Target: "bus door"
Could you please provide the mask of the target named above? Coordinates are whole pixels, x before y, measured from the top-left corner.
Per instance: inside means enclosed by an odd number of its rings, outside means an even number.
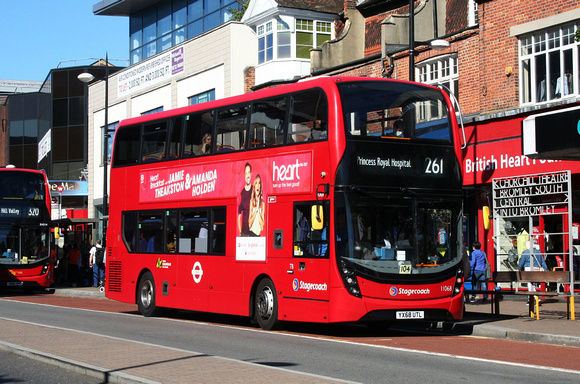
[[[329,288],[329,275],[330,265],[328,236],[329,232],[329,213],[328,204],[319,205],[323,227],[319,228],[312,223],[312,208],[316,202],[302,202],[294,204],[293,213],[292,255],[287,266],[284,285],[281,290],[284,292],[285,306],[287,313],[280,313],[280,319],[300,321],[326,321],[328,314]]]

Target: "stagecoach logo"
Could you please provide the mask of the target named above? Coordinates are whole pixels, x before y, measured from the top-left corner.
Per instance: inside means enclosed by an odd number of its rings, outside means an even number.
[[[397,289],[396,287],[392,287],[389,289],[389,293],[391,296],[402,295],[408,296],[415,295],[428,295],[430,294],[430,290],[429,288],[419,289],[413,289],[401,288]]]
[[[317,291],[327,291],[327,284],[325,283],[309,283],[301,281],[297,280],[299,279],[294,279],[292,283],[292,286],[294,291],[298,291],[300,289],[305,290],[308,292],[312,291],[310,290]]]

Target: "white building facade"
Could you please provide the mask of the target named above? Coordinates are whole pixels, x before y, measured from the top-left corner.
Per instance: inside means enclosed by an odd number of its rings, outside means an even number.
[[[227,97],[245,93],[244,84],[244,73],[245,69],[256,65],[257,53],[256,35],[252,29],[246,25],[238,22],[229,22],[214,29],[115,73],[108,78],[108,128],[113,129],[124,119],[150,113],[182,107],[199,102]],[[105,81],[99,81],[89,85],[88,120],[88,155],[89,191],[88,217],[102,217],[104,172],[103,168],[105,113]],[[113,138],[108,140],[110,160]]]

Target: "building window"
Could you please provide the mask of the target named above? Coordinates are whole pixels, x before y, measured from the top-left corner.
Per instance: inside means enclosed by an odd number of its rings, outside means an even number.
[[[296,57],[301,58],[310,59],[310,49],[313,48],[314,35],[313,30],[313,20],[296,19]]]
[[[258,65],[273,60],[273,36],[272,21],[258,27]]]
[[[458,77],[458,63],[457,54],[439,56],[434,59],[425,61],[416,66],[416,74],[419,82],[434,85],[442,85],[459,100]],[[417,116],[418,121],[429,121],[445,115],[446,111],[440,109],[440,105],[429,104],[425,103],[419,108]]]
[[[278,59],[298,58],[301,59],[310,59],[310,49],[318,47],[326,41],[332,39],[333,30],[331,22],[302,19],[295,19],[295,31],[283,20],[279,19],[268,22],[257,27],[258,43],[258,63],[260,64]]]
[[[201,103],[209,101],[215,100],[215,89],[213,89],[208,91],[189,97],[189,105],[192,105]]]
[[[314,21],[310,20],[298,19],[296,21],[296,57],[310,59],[310,49],[319,47],[324,42],[331,39],[332,30],[332,26],[330,22]]]
[[[316,24],[316,44],[315,48],[320,46],[321,45],[325,42],[331,39],[331,35],[332,25],[330,22],[325,22],[317,21]]]
[[[474,1],[476,0],[469,0],[468,3],[468,25],[470,26],[474,26],[479,24],[478,13],[478,4]]]
[[[135,13],[130,15],[130,48],[131,64],[134,64],[183,42],[187,38],[192,38],[201,34],[229,21],[231,17],[230,9],[240,8],[241,4],[234,0],[188,0],[175,0],[163,2],[144,11]]]
[[[161,106],[141,113],[141,115],[146,115],[155,113],[163,111],[163,107]]]
[[[291,58],[292,52],[292,34],[289,25],[280,19],[277,23],[277,58],[284,59]]]
[[[432,60],[428,60],[421,63],[416,66],[416,73],[419,82],[433,85],[440,84],[444,85],[446,87],[458,98],[458,65],[457,54],[440,56]]]
[[[107,134],[107,155],[107,163],[111,165],[111,159],[113,144],[113,138],[119,124],[119,122],[115,122],[115,123],[108,124],[108,128],[106,133],[104,129],[103,130],[104,126],[102,128],[101,126],[102,136],[101,140],[102,138],[101,144],[102,142],[102,148],[104,148],[105,135]],[[104,154],[101,154],[101,165],[105,164],[104,163]]]
[[[580,42],[576,42],[574,38],[575,31],[580,27],[580,21],[521,36],[519,40],[520,84],[520,102],[524,104],[545,102],[560,99],[571,96],[578,96],[580,92],[578,85],[579,77],[579,67],[574,67],[574,63],[578,63],[580,59]]]

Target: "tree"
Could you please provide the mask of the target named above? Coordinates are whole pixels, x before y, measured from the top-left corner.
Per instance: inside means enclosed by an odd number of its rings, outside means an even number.
[[[245,12],[248,7],[250,0],[236,0],[236,3],[241,7],[239,8],[230,8],[226,9],[230,12],[231,12],[232,16],[231,20],[234,21],[240,21],[242,18]]]

